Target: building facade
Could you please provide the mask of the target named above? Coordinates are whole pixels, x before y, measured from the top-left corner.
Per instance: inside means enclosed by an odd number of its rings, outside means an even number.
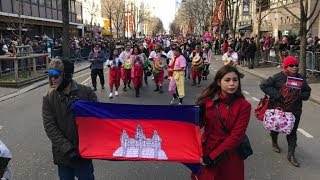
[[[298,36],[300,23],[299,20],[295,18],[281,6],[285,4],[288,9],[295,13],[299,16],[300,12],[300,6],[298,0],[261,0],[261,16],[263,17],[261,25],[261,31],[263,36],[267,34],[281,38],[284,36]],[[250,37],[257,35],[258,31],[259,8],[259,4],[255,1],[247,0],[243,0],[242,4],[240,5],[240,9],[239,13],[240,15],[237,26],[238,33],[242,36]],[[318,17],[310,30],[309,34],[313,36],[320,35],[320,18]],[[309,0],[309,14],[315,6],[316,0]],[[317,6],[316,12],[320,11],[320,5]],[[310,23],[313,19],[308,22]]]
[[[1,38],[9,37],[14,37],[20,26],[24,32],[25,37],[32,37],[45,34],[51,38],[60,38],[62,35],[62,7],[61,0],[0,0],[0,32]],[[80,36],[82,32],[83,28],[83,24],[82,5],[81,1],[77,0],[69,0],[69,9],[70,31],[72,35]]]

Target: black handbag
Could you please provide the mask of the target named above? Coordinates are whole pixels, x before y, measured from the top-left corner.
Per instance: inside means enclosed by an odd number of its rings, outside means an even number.
[[[236,151],[240,156],[242,160],[244,160],[248,158],[249,156],[253,154],[253,151],[248,137],[245,133],[245,135],[243,139],[239,145],[236,149]],[[230,131],[227,129],[222,120],[222,118],[218,108],[218,104],[216,101],[215,105],[217,112],[218,118],[222,126],[224,131],[228,134],[230,134]]]

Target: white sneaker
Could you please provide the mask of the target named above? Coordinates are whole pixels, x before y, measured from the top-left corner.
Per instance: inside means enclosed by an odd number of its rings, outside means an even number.
[[[113,98],[113,93],[110,93],[109,96],[109,98]]]
[[[119,95],[118,91],[115,91],[115,96],[118,96]]]
[[[172,105],[176,103],[176,99],[174,98],[170,101],[170,105]]]
[[[178,105],[182,105],[181,101],[180,103],[179,101]]]

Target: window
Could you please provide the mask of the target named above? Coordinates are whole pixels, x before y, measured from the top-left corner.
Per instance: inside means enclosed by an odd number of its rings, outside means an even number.
[[[39,0],[39,5],[44,6],[45,4],[45,0]]]
[[[62,7],[61,0],[57,0],[57,6],[58,10],[62,10]]]
[[[52,0],[48,0],[44,1],[46,2],[46,7],[51,8],[51,6]]]
[[[71,1],[71,9],[70,9],[72,13],[75,13],[75,1]]]
[[[31,0],[31,3],[36,4],[38,4],[38,0]]]
[[[284,5],[287,5],[298,2],[298,0],[270,0],[270,8],[275,8],[280,7]]]
[[[57,0],[52,0],[52,9],[57,9]]]

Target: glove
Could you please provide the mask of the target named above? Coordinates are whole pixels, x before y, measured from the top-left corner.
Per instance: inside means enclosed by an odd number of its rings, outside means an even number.
[[[67,158],[72,162],[74,162],[80,159],[80,155],[77,149],[75,148],[73,148],[67,152]]]
[[[211,159],[209,155],[205,155],[201,158],[203,159],[203,164],[208,167],[210,167],[216,164],[215,163],[215,162]]]

